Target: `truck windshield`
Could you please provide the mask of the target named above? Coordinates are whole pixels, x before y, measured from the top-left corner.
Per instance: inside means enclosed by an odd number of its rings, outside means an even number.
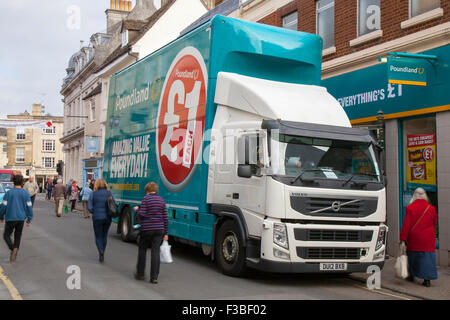
[[[276,136],[271,135],[271,140],[270,155],[272,174],[276,175],[297,177],[306,178],[315,178],[351,180],[380,181],[380,174],[372,144],[359,142],[306,137],[281,134]]]

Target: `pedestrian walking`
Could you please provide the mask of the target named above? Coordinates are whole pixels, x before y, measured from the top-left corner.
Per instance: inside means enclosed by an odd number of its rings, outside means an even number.
[[[400,234],[400,240],[406,242],[407,248],[409,275],[408,280],[413,282],[415,276],[424,280],[423,285],[429,288],[431,284],[430,280],[436,280],[438,276],[436,267],[435,242],[435,230],[437,223],[437,213],[435,207],[429,203],[428,197],[424,189],[418,187],[414,192],[410,203],[406,208],[405,216]]]
[[[88,208],[88,202],[90,194],[93,192],[89,185],[90,185],[89,181],[81,191],[80,194],[82,196],[83,210],[83,215],[85,219],[86,219],[90,218],[90,214]]]
[[[52,193],[53,189],[53,184],[51,179],[49,177],[47,184],[47,199],[50,200],[51,200]]]
[[[17,255],[20,245],[23,228],[26,219],[26,226],[30,226],[33,215],[32,203],[28,192],[22,189],[23,179],[22,175],[14,175],[13,180],[14,188],[8,191],[5,195],[0,206],[0,222],[6,221],[4,232],[4,239],[11,252],[10,257],[10,262],[15,262]],[[11,236],[14,232],[14,241],[11,240]]]
[[[168,216],[165,202],[158,194],[158,184],[151,182],[146,185],[145,190],[146,195],[143,199],[140,207],[136,206],[134,210],[139,216],[141,226],[140,233],[140,239],[138,252],[137,269],[134,275],[137,280],[144,280],[147,248],[148,249],[151,244],[151,259],[150,282],[153,283],[157,283],[160,266],[160,247],[163,240],[168,240]]]
[[[67,198],[67,194],[66,189],[63,183],[62,179],[58,179],[56,185],[53,189],[53,195],[55,202],[55,209],[56,215],[57,217],[61,217],[61,216],[65,201]]]
[[[34,206],[34,202],[37,194],[39,191],[39,187],[35,181],[34,182],[34,177],[30,176],[29,181],[26,182],[23,188],[29,193],[31,199],[32,205],[33,206]]]
[[[71,202],[71,211],[72,213],[76,206],[76,201],[78,200],[79,194],[77,183],[74,179],[70,188],[69,199]]]
[[[89,195],[88,204],[88,209],[92,216],[96,244],[99,254],[99,261],[102,262],[104,261],[104,254],[106,249],[108,232],[111,224],[111,218],[108,214],[108,206],[107,202],[110,195],[115,202],[114,197],[110,191],[104,179],[100,179],[96,181],[93,192]]]

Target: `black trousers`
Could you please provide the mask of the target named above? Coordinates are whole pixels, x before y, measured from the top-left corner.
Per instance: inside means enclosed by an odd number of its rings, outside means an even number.
[[[34,202],[35,202],[36,195],[34,195],[29,198],[31,198],[32,206],[34,206]]]
[[[24,223],[24,221],[8,221],[10,222],[6,222],[4,232],[4,239],[10,250],[12,250],[15,248],[19,249],[23,229]],[[14,242],[12,242],[11,237],[11,236],[14,231]]]
[[[154,231],[141,231],[140,235],[140,239],[138,255],[137,268],[137,274],[140,276],[144,276],[145,273],[146,257],[147,250],[151,244],[151,262],[150,279],[157,279],[159,274],[160,264],[160,248],[164,235],[164,230],[156,230]]]
[[[75,209],[76,203],[77,200],[71,200],[71,212]]]

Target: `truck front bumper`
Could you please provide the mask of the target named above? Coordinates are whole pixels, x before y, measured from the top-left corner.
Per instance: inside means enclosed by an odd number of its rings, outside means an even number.
[[[256,261],[252,259],[246,261],[248,267],[268,272],[281,273],[336,273],[340,274],[353,273],[366,273],[370,266],[378,266],[381,270],[384,265],[384,261],[379,262],[365,263],[357,263],[359,262],[351,263],[347,263],[347,270],[343,271],[320,271],[320,263],[310,263],[288,262],[284,262],[272,261],[265,259],[260,259]]]

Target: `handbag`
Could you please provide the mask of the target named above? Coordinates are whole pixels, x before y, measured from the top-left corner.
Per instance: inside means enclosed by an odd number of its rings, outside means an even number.
[[[168,243],[165,239],[160,247],[160,262],[163,263],[172,263],[173,261],[171,253],[171,247]]]
[[[112,195],[110,191],[109,193],[107,203],[107,214],[112,218],[116,218],[118,215],[117,205],[112,197]]]
[[[65,207],[64,211],[65,209],[65,214],[68,214],[68,210],[69,212],[68,208],[67,199],[65,201]]]
[[[399,255],[397,258],[395,265],[395,271],[396,277],[400,278],[401,279],[405,279],[409,276],[408,265],[408,258],[406,252],[406,246],[404,242],[400,243],[399,251]]]

